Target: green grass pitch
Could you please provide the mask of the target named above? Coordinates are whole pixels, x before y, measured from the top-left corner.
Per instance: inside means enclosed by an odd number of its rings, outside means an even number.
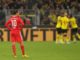
[[[21,54],[21,50],[20,49],[19,44],[16,44],[17,52],[17,58],[14,58],[12,55],[11,42],[0,42],[0,60],[80,60],[80,42],[68,44],[56,44],[53,42],[27,42],[25,41],[24,43],[25,47],[25,51],[28,53],[29,57],[30,58],[22,58]]]

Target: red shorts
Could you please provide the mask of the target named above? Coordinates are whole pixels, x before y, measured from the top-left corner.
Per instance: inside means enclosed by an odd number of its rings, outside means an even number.
[[[10,38],[11,42],[19,42],[19,43],[23,41],[21,33],[19,30],[13,30],[15,31],[10,31]]]

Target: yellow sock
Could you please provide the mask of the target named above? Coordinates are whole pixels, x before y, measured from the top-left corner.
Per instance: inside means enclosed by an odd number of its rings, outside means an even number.
[[[56,42],[57,43],[59,43],[60,39],[60,35],[58,34],[57,33]]]
[[[62,34],[60,37],[60,43],[64,43],[64,36]]]
[[[80,34],[78,33],[76,34],[79,39],[80,39]]]
[[[68,36],[66,36],[66,42],[70,42],[70,40]]]
[[[75,35],[72,36],[73,38],[74,43],[76,40]]]

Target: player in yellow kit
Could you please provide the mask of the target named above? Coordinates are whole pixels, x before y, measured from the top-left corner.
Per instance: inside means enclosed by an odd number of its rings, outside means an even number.
[[[76,22],[76,18],[73,16],[71,15],[73,14],[69,14],[69,18],[71,27],[72,29],[71,30],[72,34],[72,38],[75,43],[76,41],[76,35],[79,39],[80,37],[77,31],[78,31],[78,26]]]
[[[69,24],[69,20],[67,16],[67,12],[63,11],[61,11],[61,15],[59,16],[58,17],[56,28],[57,29],[57,33],[58,35],[57,36],[56,43],[60,43],[64,44],[66,41],[69,42],[69,40],[67,36],[67,31],[69,27],[68,28]]]
[[[69,14],[67,12],[63,12],[62,14],[61,21],[61,25],[62,35],[61,33],[62,37],[61,43],[66,43],[64,42],[68,43],[69,41],[67,34],[67,33],[69,26],[69,20],[67,16]]]
[[[61,16],[58,16],[57,20],[56,29],[57,33],[56,31],[57,34],[56,39],[56,43],[60,43],[61,37]]]

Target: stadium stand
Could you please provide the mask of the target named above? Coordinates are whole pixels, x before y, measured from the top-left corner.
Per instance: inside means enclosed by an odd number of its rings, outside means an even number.
[[[0,0],[0,22],[1,24],[2,22],[1,26],[5,24],[2,24],[5,23],[7,17],[6,16],[10,14],[6,12],[11,12],[9,10],[13,9],[11,10],[17,9],[21,9],[23,15],[25,12],[23,11],[29,12],[30,10],[30,12],[34,11],[34,15],[32,12],[32,15],[30,14],[31,17],[30,18],[31,20],[33,25],[45,25],[45,23],[48,23],[48,25],[55,25],[56,23],[56,19],[58,15],[59,15],[61,10],[65,10],[69,12],[67,13],[72,13],[77,19],[78,24],[80,27],[79,21],[80,23],[79,18],[80,20],[80,0]],[[36,18],[31,18],[34,17],[37,16]],[[32,19],[34,20],[36,21],[32,21]],[[47,20],[51,20],[49,21],[47,21]],[[46,19],[44,18],[47,17]],[[52,14],[52,18],[51,16]],[[45,20],[46,20],[45,22],[44,20]],[[55,12],[52,12],[53,11]]]

